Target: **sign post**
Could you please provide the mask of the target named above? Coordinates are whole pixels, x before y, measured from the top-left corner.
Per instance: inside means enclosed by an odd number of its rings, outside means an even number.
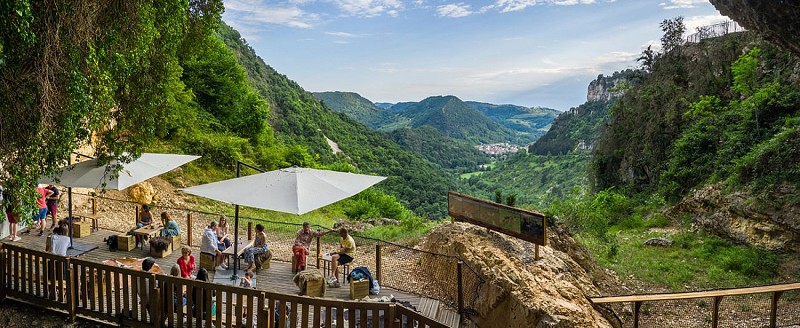
[[[536,244],[536,260],[539,256],[538,251],[538,245],[546,246],[547,236],[546,217],[542,214],[496,203],[454,192],[448,192],[448,203],[449,215],[456,221],[468,222]]]

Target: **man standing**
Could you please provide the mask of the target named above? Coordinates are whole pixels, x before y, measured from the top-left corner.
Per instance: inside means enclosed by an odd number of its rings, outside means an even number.
[[[306,257],[309,253],[310,244],[313,239],[335,231],[337,230],[331,230],[324,232],[312,230],[310,228],[310,223],[306,221],[307,222],[303,222],[302,228],[297,233],[295,241],[292,250],[295,261],[295,265],[294,270],[299,272],[305,269],[305,263]]]
[[[52,194],[46,198],[46,206],[49,213],[52,219],[53,224],[51,229],[54,229],[56,225],[55,223],[58,222],[57,216],[58,204],[60,197],[60,193],[57,187],[51,184],[44,188],[52,192]]]
[[[332,281],[329,285],[330,287],[335,288],[341,287],[338,277],[339,269],[339,265],[343,265],[352,262],[354,253],[356,249],[355,241],[348,233],[347,229],[343,227],[339,229],[340,241],[340,250],[336,252],[330,252],[333,269],[333,277]]]

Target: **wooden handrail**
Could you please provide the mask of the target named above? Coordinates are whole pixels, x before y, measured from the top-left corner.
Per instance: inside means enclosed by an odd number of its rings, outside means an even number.
[[[662,293],[656,294],[634,295],[603,297],[589,297],[594,304],[613,303],[627,302],[648,301],[656,301],[675,300],[701,298],[706,298],[724,296],[729,296],[778,292],[783,292],[791,290],[796,290],[800,289],[800,283],[783,284],[764,286],[706,291],[675,293]]]
[[[212,283],[144,272],[76,258],[67,258],[40,251],[3,243],[0,252],[0,296],[19,298],[47,308],[57,308],[68,311],[72,321],[78,316],[127,325],[144,327],[157,326],[167,323],[172,326],[184,317],[189,327],[201,320],[207,323],[215,321],[218,327],[222,322],[224,326],[244,324],[248,328],[277,326],[284,327],[287,323],[302,322],[304,326],[343,326],[346,319],[351,327],[366,327],[369,320],[383,320],[383,327],[393,327],[398,320],[429,328],[445,328],[446,326],[413,310],[391,303],[345,301],[284,294]],[[44,266],[51,262],[67,264],[67,282],[57,287],[66,291],[67,296],[52,300],[52,293],[35,291],[44,290],[53,286],[47,273],[41,278],[37,273],[46,272]],[[138,294],[140,290],[150,290],[148,304],[142,304]],[[186,307],[182,306],[182,300],[174,297],[186,293]],[[191,311],[200,300],[203,310]],[[212,314],[212,296],[217,312]]]

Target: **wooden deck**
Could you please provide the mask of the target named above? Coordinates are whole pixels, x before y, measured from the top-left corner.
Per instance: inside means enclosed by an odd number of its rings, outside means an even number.
[[[292,281],[291,263],[272,260],[270,268],[261,270],[256,276],[256,289],[261,290],[292,295],[297,295],[299,290]],[[110,252],[103,239],[108,236],[118,234],[118,233],[101,229],[84,238],[73,238],[76,241],[97,246],[98,248],[81,255],[77,258],[100,263],[104,260],[127,257],[134,258],[143,258],[149,256],[149,245],[144,245],[144,250],[136,248],[131,251],[120,251]],[[22,241],[12,242],[6,239],[1,242],[44,251],[46,236],[37,236],[37,231],[29,234],[20,234]],[[392,295],[399,301],[408,301],[415,307],[419,307],[420,301],[420,296],[382,287],[379,295],[370,295],[371,298],[378,298]],[[341,288],[327,288],[325,298],[344,300],[349,300],[349,287],[348,283],[343,283]],[[163,273],[167,273],[180,255],[179,250],[166,257],[154,259],[161,268]],[[199,266],[199,248],[193,246],[193,254]],[[309,257],[309,264],[312,268],[315,263]],[[210,271],[210,278],[213,282],[214,271]]]

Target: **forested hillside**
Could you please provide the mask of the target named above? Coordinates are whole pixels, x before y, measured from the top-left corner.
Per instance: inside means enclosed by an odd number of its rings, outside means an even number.
[[[645,66],[650,72],[637,87],[632,89],[611,109],[612,118],[597,144],[593,165],[593,178],[598,189],[615,187],[632,192],[659,192],[669,200],[678,200],[691,189],[705,184],[722,181],[735,188],[747,187],[759,190],[768,190],[784,183],[797,184],[800,180],[800,149],[797,142],[800,131],[800,100],[798,70],[800,66],[798,58],[764,41],[752,33],[738,33],[705,40],[699,43],[673,47],[670,51],[646,61]]]
[[[479,165],[489,163],[490,157],[466,142],[443,136],[440,132],[433,128],[428,126],[411,129],[407,128],[398,129],[387,133],[389,137],[401,146],[420,155],[429,161],[437,164],[444,168],[453,170],[459,173],[468,172],[477,170]]]
[[[535,141],[549,130],[552,122],[561,113],[553,109],[540,107],[530,108],[521,106],[506,104],[500,105],[471,101],[465,101],[466,104],[474,108],[491,119],[506,127],[518,132],[518,138],[517,142],[521,144],[527,144]]]
[[[631,69],[620,72],[616,72],[609,76],[601,75],[589,85],[589,91],[586,103],[562,113],[553,121],[549,131],[528,148],[530,153],[540,155],[557,155],[566,154],[573,151],[591,151],[595,142],[599,136],[602,128],[610,118],[609,109],[616,101],[620,95],[638,83],[646,72]]]
[[[575,188],[582,190],[588,186],[588,164],[592,155],[585,153],[580,153],[556,156],[544,156],[529,154],[524,150],[520,150],[519,152],[509,157],[506,161],[500,162],[491,170],[468,178],[468,184],[485,191],[487,195],[499,191],[503,199],[509,196],[515,197],[516,204],[537,209],[541,211],[549,207],[551,202],[562,199],[570,195]]]
[[[446,215],[446,191],[461,189],[456,178],[446,173],[439,167],[402,148],[378,132],[372,131],[343,114],[333,112],[294,82],[264,63],[246,43],[236,31],[227,26],[222,26],[219,31],[225,43],[234,53],[245,70],[250,81],[270,105],[271,113],[270,122],[275,132],[275,137],[298,151],[291,153],[297,156],[308,156],[298,162],[317,161],[324,163],[342,162],[351,164],[363,172],[383,175],[389,178],[378,186],[400,200],[417,213],[432,218],[440,218]],[[326,141],[326,136],[337,143],[344,155],[334,155]]]
[[[456,97],[452,96],[433,96],[425,99],[418,103],[413,104],[398,112],[398,116],[408,119],[408,127],[430,126],[439,131],[444,135],[452,138],[464,140],[475,144],[499,142],[508,142],[516,138],[515,133],[488,118]]]
[[[376,130],[380,129],[384,126],[392,123],[398,119],[396,115],[388,110],[377,106],[367,99],[354,92],[349,92],[334,91],[330,92],[316,92],[312,93],[314,97],[323,102],[325,106],[337,112],[343,113],[352,119],[362,123],[371,129]]]

